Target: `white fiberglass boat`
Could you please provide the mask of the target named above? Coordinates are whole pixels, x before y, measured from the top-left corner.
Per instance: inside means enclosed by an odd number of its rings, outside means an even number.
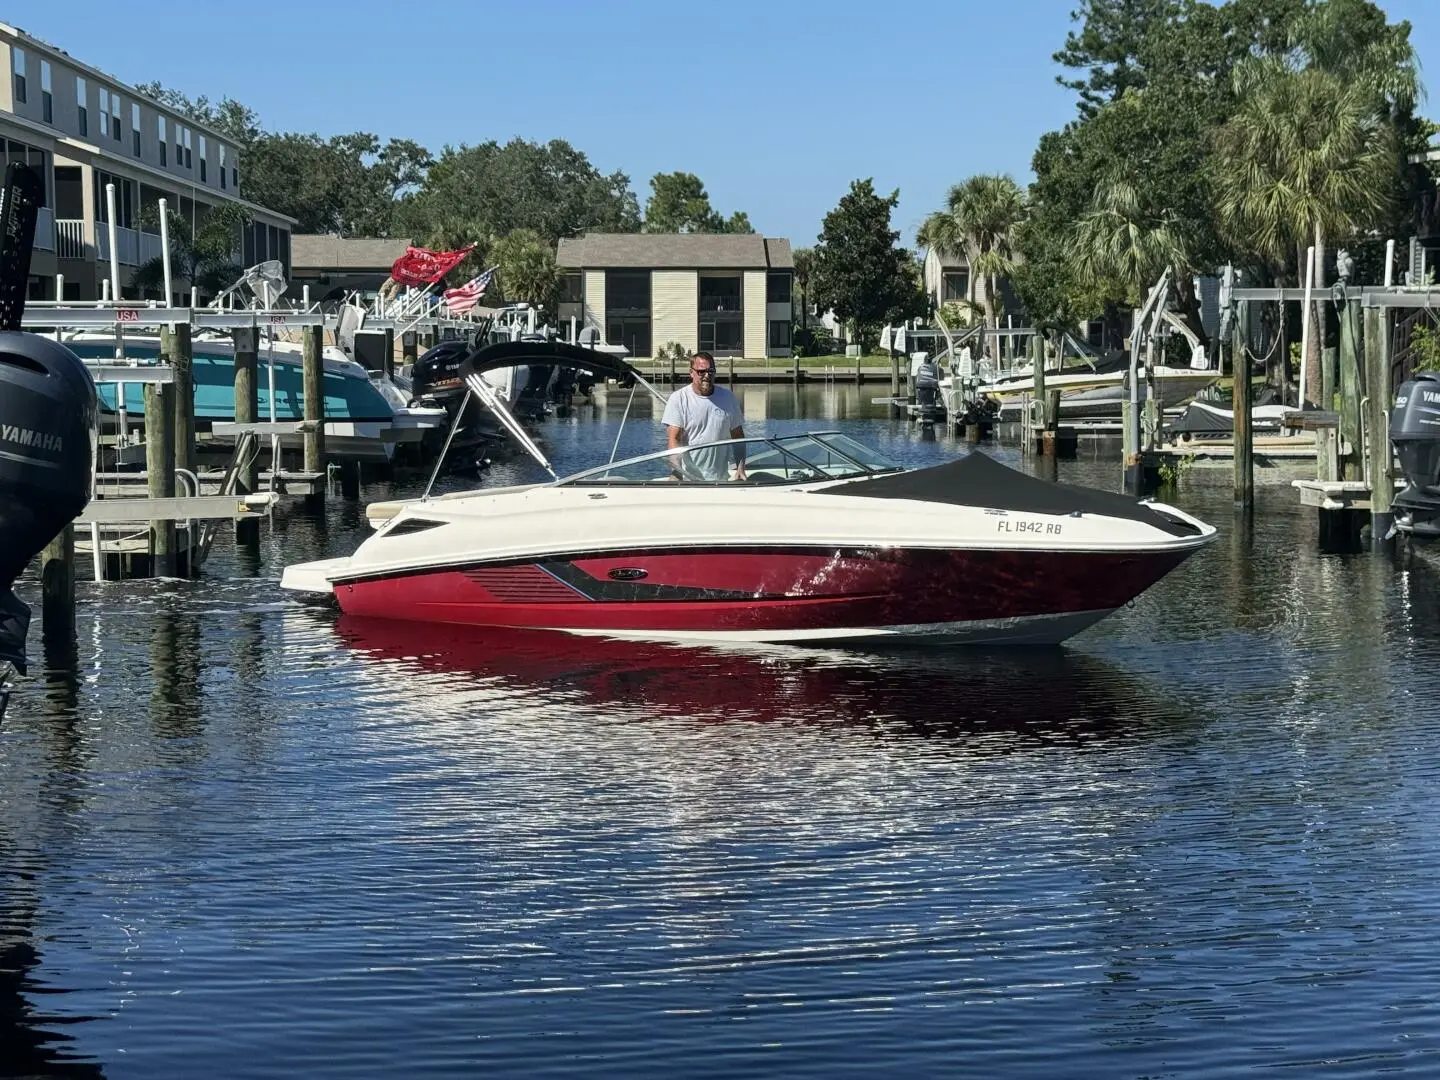
[[[444,623],[554,630],[625,637],[780,642],[917,640],[942,643],[1060,643],[1135,597],[1216,536],[1214,528],[1172,507],[1028,477],[978,453],[928,469],[905,470],[842,433],[811,433],[727,441],[642,455],[547,483],[452,494],[371,509],[381,527],[350,556],[286,567],[283,588],[334,598],[347,614]],[[568,345],[520,342],[489,346],[467,360],[466,381],[474,388],[483,369],[518,364],[563,363],[644,383],[625,362]]]

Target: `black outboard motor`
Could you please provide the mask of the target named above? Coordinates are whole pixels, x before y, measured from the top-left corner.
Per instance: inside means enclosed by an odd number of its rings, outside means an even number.
[[[0,664],[7,661],[23,672],[29,610],[12,594],[11,587],[30,560],[88,505],[92,487],[98,407],[95,386],[85,366],[68,348],[49,339],[22,332],[0,331]]]
[[[1408,485],[1396,494],[1393,505],[1396,529],[1420,538],[1440,538],[1440,375],[1419,373],[1399,388],[1390,418],[1389,435]]]
[[[4,677],[11,668],[25,672],[25,647],[30,611],[12,592],[13,583],[34,556],[88,505],[94,473],[98,416],[97,392],[89,372],[73,352],[57,342],[20,331],[37,209],[43,189],[38,176],[26,166],[11,164],[0,192],[0,713],[4,704]]]

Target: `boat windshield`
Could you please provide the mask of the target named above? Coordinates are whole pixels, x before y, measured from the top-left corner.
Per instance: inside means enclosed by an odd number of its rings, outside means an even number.
[[[836,431],[798,435],[763,437],[719,441],[655,452],[586,471],[558,480],[556,486],[641,484],[685,482],[702,483],[792,484],[838,479],[854,479],[880,473],[900,471],[900,466],[876,451]],[[744,477],[738,474],[737,463],[744,460]]]

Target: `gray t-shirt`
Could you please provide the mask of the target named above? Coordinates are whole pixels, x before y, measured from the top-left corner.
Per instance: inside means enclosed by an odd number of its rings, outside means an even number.
[[[729,438],[731,430],[743,426],[743,418],[738,400],[728,388],[716,386],[712,394],[707,396],[696,393],[692,387],[686,386],[675,391],[668,400],[662,422],[667,426],[681,427],[685,431],[687,444],[695,445]],[[733,457],[733,447],[716,447],[693,451],[686,455],[687,461],[708,480],[724,480],[728,478],[728,463]]]

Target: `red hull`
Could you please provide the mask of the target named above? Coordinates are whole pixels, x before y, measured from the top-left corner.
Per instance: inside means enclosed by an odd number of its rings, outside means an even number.
[[[755,548],[707,551],[649,551],[458,568],[337,583],[336,600],[346,614],[462,625],[621,632],[758,634],[878,629],[1050,618],[1116,609],[1135,597],[1185,559],[1190,551],[1115,553],[908,550],[836,551]]]

